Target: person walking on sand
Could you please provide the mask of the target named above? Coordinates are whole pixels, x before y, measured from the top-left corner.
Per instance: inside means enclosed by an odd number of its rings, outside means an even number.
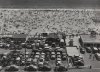
[[[93,54],[93,62],[95,58],[95,54]]]
[[[92,53],[90,53],[89,58],[90,60],[92,56]]]

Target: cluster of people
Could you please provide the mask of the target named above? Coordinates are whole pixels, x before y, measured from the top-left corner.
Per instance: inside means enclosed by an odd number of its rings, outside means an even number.
[[[41,31],[42,28],[42,31],[49,30],[47,31],[54,32],[59,32],[57,31],[64,32],[66,34],[88,34],[89,32],[89,30],[94,29],[98,31],[100,31],[97,27],[97,26],[93,20],[94,17],[95,19],[95,10],[80,10],[72,9],[74,10],[69,9],[65,10],[59,10],[61,9],[57,10],[56,9],[54,10],[26,10],[22,9],[14,10],[8,10],[4,9],[6,10],[0,10],[0,20],[3,26],[4,27],[1,27],[2,34],[3,33],[7,33],[5,34],[12,33],[18,33],[16,34],[23,33],[28,34],[32,31],[39,30],[37,31]]]

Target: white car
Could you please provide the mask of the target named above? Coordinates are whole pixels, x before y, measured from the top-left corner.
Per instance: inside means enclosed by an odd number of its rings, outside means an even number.
[[[61,65],[62,63],[62,61],[58,61],[57,60],[56,65]]]
[[[1,71],[3,67],[1,65],[0,67],[0,71]]]
[[[44,58],[40,58],[39,60],[40,62],[44,62]]]
[[[51,52],[51,55],[55,55],[55,52]]]
[[[57,61],[61,61],[61,58],[57,58]]]
[[[41,55],[45,55],[46,54],[42,52]]]
[[[98,51],[99,50],[95,47],[92,48],[93,53],[97,53]]]
[[[39,55],[35,55],[35,58],[39,58],[40,56]]]
[[[32,62],[37,63],[38,61],[38,59],[36,58],[32,60],[34,61]]]
[[[60,55],[62,53],[58,52],[57,51],[57,55]]]
[[[40,55],[40,52],[36,52],[36,55]]]
[[[60,47],[56,47],[56,49],[60,49]]]
[[[98,61],[100,61],[100,53],[96,53],[95,56]]]
[[[45,55],[40,55],[40,58],[45,58]]]
[[[38,66],[42,67],[44,63],[45,62],[40,62],[39,61]]]
[[[48,44],[46,44],[43,46],[48,47]]]
[[[51,55],[51,60],[55,60],[56,56],[57,55]]]
[[[61,55],[58,55],[55,57],[60,58],[61,58]]]

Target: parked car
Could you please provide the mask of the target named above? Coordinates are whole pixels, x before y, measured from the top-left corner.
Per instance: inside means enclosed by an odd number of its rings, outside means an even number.
[[[25,68],[23,69],[26,71],[37,71],[38,69],[38,67],[34,65],[30,65]]]
[[[61,61],[61,58],[56,58],[56,61]]]
[[[36,55],[40,55],[40,52],[36,52]]]
[[[63,62],[64,61],[67,59],[66,55],[63,55],[62,58]]]
[[[84,62],[83,57],[75,56],[73,58],[72,56],[72,61],[74,66],[84,66]]]
[[[56,66],[58,66],[62,64],[62,61],[60,60],[56,62]]]
[[[91,53],[92,51],[93,50],[89,47],[86,47],[86,51],[87,53]]]
[[[98,53],[100,53],[100,48],[98,48]]]
[[[93,53],[97,53],[98,51],[99,50],[95,47],[91,47]]]
[[[84,54],[85,52],[84,48],[80,47],[80,53]]]
[[[51,69],[52,68],[48,65],[45,65],[41,67],[40,66],[38,70],[41,71],[50,71]]]
[[[62,53],[58,52],[55,54],[59,55]]]
[[[40,58],[45,58],[45,55],[40,55]]]
[[[51,55],[51,60],[55,60],[56,56],[57,55]]]
[[[0,48],[3,48],[3,45],[5,44],[1,43],[0,44]]]
[[[56,53],[55,52],[51,52],[51,55],[55,55]]]
[[[56,58],[61,58],[61,55],[57,55]]]
[[[95,56],[98,61],[100,61],[100,53],[96,53]]]
[[[43,67],[44,62],[38,62],[38,67]]]
[[[8,66],[5,70],[6,71],[18,71],[19,70],[18,66],[14,65],[10,65],[12,66]]]
[[[62,55],[67,55],[66,52],[62,52]]]
[[[68,70],[65,66],[56,66],[54,69],[55,72],[57,71],[58,72],[64,72]]]

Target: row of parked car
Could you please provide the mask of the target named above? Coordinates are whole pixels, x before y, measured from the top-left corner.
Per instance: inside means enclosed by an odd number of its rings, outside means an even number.
[[[100,48],[94,47],[86,47],[82,48],[84,47],[80,47],[80,51],[83,55],[85,53],[85,49],[87,53],[94,53],[92,54],[96,53],[100,53]]]
[[[83,55],[85,53],[85,49],[87,53],[91,53],[94,54],[96,59],[100,61],[100,48],[94,47],[84,47],[86,48],[80,47],[80,51]]]

